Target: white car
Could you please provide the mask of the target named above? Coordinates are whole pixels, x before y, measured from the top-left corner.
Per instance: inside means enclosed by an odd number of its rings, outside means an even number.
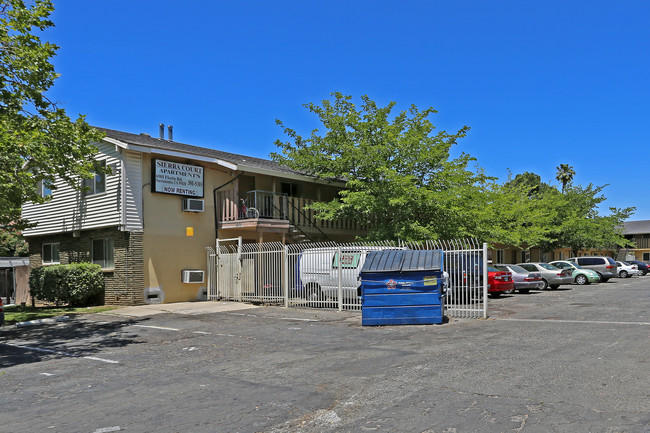
[[[639,271],[638,270],[638,266],[635,264],[628,264],[624,262],[616,261],[617,267],[617,272],[620,278],[625,278],[630,277],[634,275],[638,275]]]

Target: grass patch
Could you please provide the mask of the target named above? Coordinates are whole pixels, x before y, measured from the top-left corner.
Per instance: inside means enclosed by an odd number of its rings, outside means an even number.
[[[21,306],[17,305],[13,306],[4,307],[5,319],[5,325],[10,324],[14,324],[19,322],[35,320],[60,316],[67,315],[71,316],[81,314],[98,313],[112,310],[119,307],[113,306],[79,307],[75,308],[71,307],[41,307]]]

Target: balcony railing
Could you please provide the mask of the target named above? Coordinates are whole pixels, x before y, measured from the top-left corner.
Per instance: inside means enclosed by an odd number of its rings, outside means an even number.
[[[234,190],[218,191],[219,215],[221,222],[247,220],[260,218],[282,220],[289,220],[292,224],[303,227],[315,226],[322,230],[330,231],[351,230],[364,231],[368,229],[350,219],[328,220],[320,220],[316,218],[314,210],[304,208],[316,200],[289,196],[272,192],[256,190],[240,193]]]

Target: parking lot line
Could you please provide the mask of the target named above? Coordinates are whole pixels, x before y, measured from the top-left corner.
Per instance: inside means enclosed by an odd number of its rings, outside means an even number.
[[[493,320],[507,321],[530,322],[541,322],[564,323],[573,323],[596,324],[604,324],[608,325],[612,324],[625,325],[642,325],[649,326],[650,322],[633,322],[611,321],[578,320],[551,319],[530,319],[508,318],[496,318]]]
[[[138,327],[155,329],[173,331],[180,331],[180,329],[176,328],[167,327],[148,325],[133,325],[134,327]]]

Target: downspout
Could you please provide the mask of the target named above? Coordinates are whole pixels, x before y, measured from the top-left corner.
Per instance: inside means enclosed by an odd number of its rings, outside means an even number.
[[[218,238],[218,216],[217,211],[218,213],[217,203],[216,192],[220,189],[228,185],[238,179],[244,175],[244,174],[243,170],[241,173],[229,181],[213,189],[214,212],[215,235],[215,238],[219,239]]]

